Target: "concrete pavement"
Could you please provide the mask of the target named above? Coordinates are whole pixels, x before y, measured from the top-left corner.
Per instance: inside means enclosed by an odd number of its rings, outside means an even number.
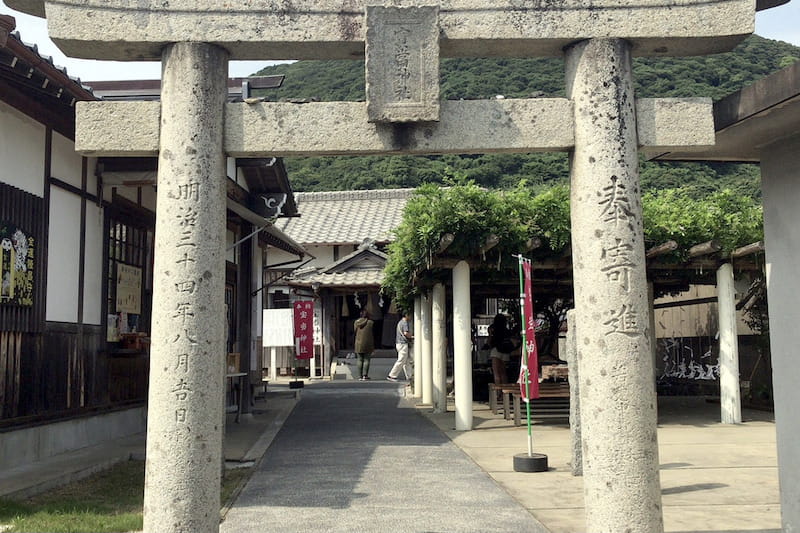
[[[482,531],[584,533],[582,482],[569,471],[570,436],[566,420],[533,424],[534,451],[548,455],[550,471],[542,473],[514,473],[512,455],[527,451],[527,429],[490,412],[486,404],[474,403],[474,430],[454,431],[455,418],[452,403],[446,414],[433,414],[430,408],[407,396],[405,385],[378,381],[361,381],[307,382],[298,403],[284,384],[272,385],[269,401],[257,403],[253,416],[245,416],[239,425],[229,420],[225,443],[226,458],[233,463],[259,465],[221,523],[221,532],[264,530],[300,532],[307,531]],[[718,405],[701,398],[659,397],[659,446],[665,531],[673,533],[780,533],[780,514],[773,414],[744,409],[742,425],[720,425]],[[142,436],[61,456],[49,462],[0,473],[0,494],[34,492],[47,484],[106,466],[111,462],[144,454]]]
[[[677,533],[700,532],[748,532],[777,533],[781,531],[774,421],[771,413],[744,409],[742,425],[725,425],[718,423],[720,416],[719,404],[709,403],[703,398],[663,397],[659,399],[659,445],[662,497],[665,531]],[[467,432],[454,431],[454,413],[436,415],[423,405],[418,409],[432,421],[460,448],[553,533],[582,533],[585,529],[581,478],[572,476],[570,470],[570,435],[567,423],[534,423],[532,433],[535,452],[548,455],[550,471],[543,473],[518,473],[513,471],[512,455],[527,452],[527,427],[515,427],[500,415],[493,415],[486,405],[475,404],[475,430]]]
[[[371,382],[347,382],[315,383],[304,390],[302,399],[284,425],[239,496],[226,515],[220,530],[233,533],[262,531],[266,528],[274,532],[434,532],[514,532],[547,533],[546,529],[432,424],[420,415],[413,402],[404,397],[404,385],[375,380]]]

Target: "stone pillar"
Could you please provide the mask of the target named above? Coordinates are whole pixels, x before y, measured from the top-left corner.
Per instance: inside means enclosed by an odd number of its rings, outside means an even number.
[[[431,299],[429,295],[424,294],[421,299],[421,327],[420,336],[414,339],[420,343],[422,366],[422,403],[428,405],[432,404],[433,400],[432,356],[431,331]]]
[[[432,351],[433,359],[432,363],[433,409],[433,413],[445,413],[447,409],[447,390],[446,383],[447,379],[446,356],[446,307],[445,288],[442,283],[438,283],[433,286],[431,301],[432,301]]]
[[[570,410],[569,419],[572,449],[570,465],[573,476],[581,476],[583,472],[582,459],[582,451],[580,397],[580,388],[579,384],[580,376],[580,359],[578,351],[575,309],[567,311],[567,320],[568,328],[565,345],[566,353],[565,358],[568,364],[569,374],[570,400]]]
[[[148,409],[146,481],[144,499],[144,531],[153,533],[174,532],[217,532],[219,523],[223,388],[225,357],[225,318],[224,311],[226,191],[223,146],[223,122],[226,97],[227,51],[204,43],[176,43],[165,48],[162,59],[161,123],[154,275],[152,331]]]
[[[571,213],[575,303],[580,355],[580,390],[584,484],[587,530],[596,533],[631,531],[650,533],[663,532],[656,424],[656,402],[651,351],[641,203],[638,170],[637,135],[629,42],[619,39],[595,39],[578,42],[567,50],[567,93],[574,103],[575,147],[571,157]]]
[[[721,422],[725,424],[738,424],[742,423],[741,412],[741,399],[739,379],[739,364],[737,327],[733,268],[730,263],[724,263],[717,271],[718,315],[720,339],[719,365],[720,377],[720,388]]]
[[[800,345],[800,307],[796,298],[800,290],[800,278],[797,274],[797,266],[800,261],[800,233],[796,228],[800,227],[800,189],[797,185],[800,174],[800,135],[793,138],[780,140],[763,151],[761,159],[767,287],[769,307],[769,333],[773,384],[782,528],[784,532],[800,532],[800,485],[797,481],[797,474],[800,470],[800,420],[796,410],[800,402],[800,360],[797,356],[797,350]]]
[[[467,262],[461,260],[453,269],[453,328],[454,362],[455,413],[455,429],[461,431],[472,430],[473,418],[472,404],[473,400],[471,327],[470,268]]]
[[[422,357],[421,338],[415,341],[412,347],[413,351],[414,375],[413,396],[420,399],[422,395]],[[421,308],[421,295],[414,298],[414,336],[418,335],[422,331]]]

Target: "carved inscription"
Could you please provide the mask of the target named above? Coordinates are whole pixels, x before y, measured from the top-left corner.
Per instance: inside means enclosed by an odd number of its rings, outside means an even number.
[[[600,219],[604,222],[614,222],[615,226],[632,218],[632,213],[626,188],[619,180],[617,176],[611,176],[611,184],[603,189],[603,198],[599,203],[603,208]]]
[[[611,176],[609,185],[602,189],[601,199],[598,203],[601,208],[600,217],[601,222],[614,227],[605,232],[600,255],[600,269],[605,275],[607,281],[618,287],[626,294],[630,294],[632,290],[632,275],[639,265],[635,260],[632,231],[629,229],[634,218],[634,214],[627,189],[617,176]],[[606,326],[605,335],[620,334],[630,337],[642,335],[642,319],[636,309],[623,304],[620,309],[609,311],[610,318],[602,324]],[[626,233],[630,234],[626,240]]]
[[[178,267],[178,279],[173,282],[173,288],[178,299],[170,316],[173,321],[173,330],[178,332],[172,340],[172,344],[180,345],[179,352],[176,356],[173,366],[176,375],[174,383],[170,391],[174,402],[175,422],[179,425],[179,432],[174,437],[179,440],[183,433],[180,428],[190,420],[190,401],[194,388],[191,380],[190,365],[198,345],[195,333],[191,330],[195,313],[197,290],[198,286],[193,267],[197,262],[196,252],[196,228],[200,211],[197,205],[201,196],[201,185],[193,180],[179,185],[167,195],[175,204],[174,214],[179,230],[175,244],[183,252],[175,262]]]
[[[640,327],[640,321],[637,313],[626,305],[617,311],[612,311],[612,317],[603,324],[610,327],[605,333],[606,336],[617,333],[629,336],[636,336],[641,334]]]
[[[410,67],[411,53],[409,42],[410,31],[408,27],[399,26],[394,29],[395,52],[394,57],[393,81],[394,95],[397,100],[412,100],[412,89],[410,85],[411,73]]]
[[[618,283],[626,292],[630,292],[630,274],[632,270],[637,265],[632,261],[633,245],[626,243],[622,243],[622,239],[615,238],[615,244],[607,248],[603,249],[601,259],[604,263],[602,270],[606,275],[607,279],[612,282]]]
[[[366,63],[368,121],[373,122],[422,122],[439,121],[439,84],[438,80],[439,50],[438,5],[409,7],[389,6],[367,6]]]

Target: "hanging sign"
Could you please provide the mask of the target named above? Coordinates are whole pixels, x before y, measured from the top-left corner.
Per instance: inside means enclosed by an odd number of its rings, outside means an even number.
[[[24,306],[33,306],[34,274],[34,237],[27,234],[21,229],[9,222],[0,222],[0,304],[12,304]]]
[[[133,266],[117,263],[116,304],[116,311],[129,313],[139,315],[141,312],[142,269]]]
[[[313,349],[314,341],[313,337],[314,325],[313,321],[314,317],[314,304],[313,300],[304,300],[293,303],[294,315],[294,333],[296,353],[297,359],[309,359],[313,358]]]
[[[531,261],[520,257],[523,290],[521,296],[522,317],[524,326],[523,337],[524,345],[519,380],[522,399],[527,402],[531,398],[535,399],[539,397],[538,354],[535,336],[535,320],[533,307]]]

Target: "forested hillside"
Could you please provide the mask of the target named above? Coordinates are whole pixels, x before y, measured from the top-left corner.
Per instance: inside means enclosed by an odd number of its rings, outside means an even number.
[[[293,188],[297,191],[307,191],[412,187],[429,182],[438,183],[455,176],[469,178],[486,187],[509,188],[524,180],[534,188],[567,180],[567,160],[565,154],[488,154],[476,156],[428,156],[294,158],[286,160]],[[800,48],[781,42],[751,36],[732,52],[710,56],[683,58],[636,58],[634,65],[637,97],[664,97],[707,96],[718,99],[800,59]],[[467,99],[490,98],[500,95],[510,98],[556,96],[564,96],[564,68],[561,59],[444,59],[441,65],[441,96],[445,99]],[[365,99],[363,61],[304,61],[273,66],[262,70],[259,74],[283,74],[287,77],[282,88],[264,93],[270,100],[291,99],[314,99],[322,101],[360,101]],[[756,198],[760,197],[759,172],[754,165],[716,164],[675,164],[643,162],[641,169],[643,187],[650,190],[688,186],[696,197],[725,188]]]

